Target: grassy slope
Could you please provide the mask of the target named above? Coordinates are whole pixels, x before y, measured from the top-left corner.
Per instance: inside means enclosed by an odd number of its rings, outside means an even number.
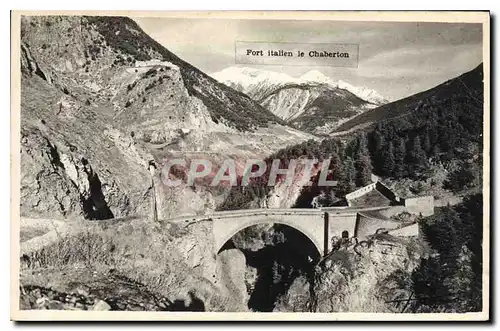
[[[187,296],[190,291],[203,301],[206,309],[211,311],[230,310],[233,305],[230,298],[226,296],[209,280],[215,267],[215,260],[210,252],[211,241],[206,234],[211,232],[206,222],[189,226],[154,223],[141,219],[115,222],[81,223],[74,226],[70,233],[43,248],[26,253],[21,259],[21,285],[49,287],[59,292],[71,292],[79,285],[89,286],[91,293],[101,291],[108,274],[124,277],[155,294],[173,301]],[[117,284],[107,290],[109,295],[118,291],[121,286],[127,291],[131,288]],[[81,277],[82,272],[87,276]]]

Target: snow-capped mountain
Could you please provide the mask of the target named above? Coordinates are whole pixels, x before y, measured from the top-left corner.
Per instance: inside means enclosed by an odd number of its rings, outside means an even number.
[[[364,87],[355,86],[341,80],[336,81],[317,70],[312,70],[297,78],[295,78],[289,75],[282,73],[245,67],[230,67],[210,75],[217,80],[240,91],[245,93],[255,100],[259,99],[257,93],[288,84],[296,84],[300,85],[309,84],[325,84],[331,87],[347,90],[359,98],[371,104],[380,105],[389,102],[375,90]]]
[[[244,67],[230,67],[211,75],[215,79],[237,90],[246,94],[255,100],[260,100],[267,94],[279,87],[288,84],[298,83],[300,81],[286,74]]]
[[[364,87],[357,87],[343,81],[336,81],[316,70],[312,70],[297,78],[281,73],[244,67],[230,67],[211,75],[218,81],[246,94],[259,103],[265,108],[297,128],[317,134],[327,134],[346,121],[368,110],[387,102],[382,96],[375,91]]]
[[[389,102],[375,90],[364,87],[360,87],[352,85],[344,81],[340,80],[336,81],[316,70],[311,70],[299,78],[300,81],[310,83],[318,83],[327,84],[333,87],[349,91],[361,99],[375,105],[381,105]]]

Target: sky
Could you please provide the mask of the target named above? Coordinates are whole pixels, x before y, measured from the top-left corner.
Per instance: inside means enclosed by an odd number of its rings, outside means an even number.
[[[168,49],[183,59],[208,74],[233,66],[243,66],[280,72],[296,77],[314,69],[336,80],[342,80],[357,86],[364,86],[375,90],[391,101],[396,100],[426,90],[476,67],[482,60],[482,28],[480,24],[466,23],[380,22],[266,20],[246,19],[186,18],[148,18],[134,18],[144,31]],[[235,65],[235,41],[281,42],[300,43],[359,43],[359,62],[357,68],[297,66]]]

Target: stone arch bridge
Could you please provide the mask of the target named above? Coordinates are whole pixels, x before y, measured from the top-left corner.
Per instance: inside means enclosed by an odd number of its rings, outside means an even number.
[[[359,221],[364,213],[382,213],[391,207],[380,207],[359,208],[347,207],[334,207],[318,209],[258,209],[227,211],[217,212],[211,215],[178,217],[170,222],[190,222],[210,219],[212,223],[215,255],[230,238],[240,231],[250,226],[259,224],[274,223],[287,225],[299,231],[311,240],[321,257],[325,255],[332,249],[331,237],[357,237],[366,235]],[[394,222],[387,223],[387,220],[380,220],[385,228],[394,229],[398,228],[398,224]],[[372,218],[372,229],[377,226],[377,220]]]

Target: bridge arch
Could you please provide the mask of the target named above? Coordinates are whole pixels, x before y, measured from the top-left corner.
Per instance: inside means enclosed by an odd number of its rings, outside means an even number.
[[[226,219],[214,220],[214,224],[215,250],[216,255],[224,245],[228,241],[239,232],[253,225],[266,224],[279,224],[288,226],[303,234],[314,245],[319,256],[323,256],[324,246],[324,230],[323,223],[315,225],[316,222],[311,222],[307,220],[300,221],[293,219],[288,219],[285,217],[277,217],[260,215],[246,219]]]

